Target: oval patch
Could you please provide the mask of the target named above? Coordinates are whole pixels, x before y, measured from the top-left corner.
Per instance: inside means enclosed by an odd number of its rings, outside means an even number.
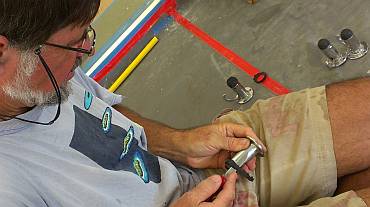
[[[124,159],[122,158],[128,153],[131,146],[132,141],[134,137],[134,130],[133,126],[130,126],[130,127],[124,139],[123,140],[123,151],[120,157],[120,159]]]
[[[137,174],[145,183],[149,183],[149,179],[147,170],[142,157],[141,153],[138,150],[135,154],[133,161],[133,166]]]
[[[111,127],[112,117],[112,110],[108,107],[107,107],[103,115],[102,120],[102,128],[104,132],[104,133],[108,133]]]
[[[88,110],[89,110],[92,104],[93,98],[93,94],[87,91],[85,91],[84,104],[85,109]]]

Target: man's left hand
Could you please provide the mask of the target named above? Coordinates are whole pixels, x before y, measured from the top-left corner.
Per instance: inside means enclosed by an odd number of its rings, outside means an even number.
[[[250,144],[250,140],[245,137],[249,136],[255,138],[257,142],[261,143],[263,145],[251,128],[246,126],[229,123],[225,123],[221,124],[214,124],[189,130],[183,132],[183,150],[186,154],[184,163],[194,168],[225,168],[225,161],[231,158],[233,154],[247,148]],[[247,172],[255,169],[255,163],[256,159],[251,159],[244,168]]]

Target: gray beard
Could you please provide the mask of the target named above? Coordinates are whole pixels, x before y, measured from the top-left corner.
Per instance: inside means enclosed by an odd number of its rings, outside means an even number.
[[[29,107],[32,107],[36,105],[53,105],[58,103],[58,99],[55,91],[51,92],[46,92],[35,90],[29,87],[31,81],[30,79],[37,66],[38,62],[38,57],[31,51],[20,51],[20,64],[17,70],[16,76],[6,84],[1,87],[5,94],[14,100],[19,101]],[[65,102],[70,94],[71,90],[71,84],[67,82],[67,83],[61,86],[60,87],[61,98],[62,102]],[[80,63],[76,63],[76,65]]]

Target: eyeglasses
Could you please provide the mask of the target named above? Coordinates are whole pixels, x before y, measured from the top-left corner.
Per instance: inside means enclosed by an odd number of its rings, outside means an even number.
[[[92,26],[90,25],[85,32],[84,37],[83,43],[81,48],[77,48],[71,47],[66,46],[52,43],[47,43],[49,42],[44,43],[44,45],[60,48],[77,52],[85,54],[87,54],[89,57],[94,55],[95,53],[96,34],[96,33]]]

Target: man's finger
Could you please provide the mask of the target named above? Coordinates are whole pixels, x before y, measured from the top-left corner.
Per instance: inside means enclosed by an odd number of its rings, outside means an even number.
[[[255,170],[256,166],[256,157],[253,158],[253,159],[249,161],[244,165],[243,166],[242,168],[248,173],[253,172],[251,171]]]
[[[227,180],[224,186],[223,187],[222,191],[218,194],[216,198],[213,202],[217,206],[229,206],[235,199],[236,192],[235,194],[236,186],[237,174],[235,173],[233,173],[227,177]]]
[[[248,136],[249,136],[255,139],[256,142],[262,145],[263,150],[266,152],[266,148],[262,142],[259,139],[253,130],[249,127],[241,125],[235,124],[228,124],[226,125],[227,137],[234,138],[245,138]],[[229,144],[233,144],[234,140],[229,140]],[[234,143],[237,144],[245,144],[242,142],[240,143]],[[248,142],[248,147],[249,145],[249,140]],[[235,150],[231,150],[229,151],[233,151]],[[238,150],[239,151],[243,149]]]
[[[218,175],[215,175],[211,176],[201,182],[193,189],[189,192],[191,197],[191,200],[196,203],[198,204],[205,201],[206,200],[212,196],[219,188],[221,184],[221,177]]]
[[[256,166],[256,157],[253,158],[253,159],[247,162],[247,164],[246,164],[251,171],[255,170]]]
[[[255,133],[250,127],[237,124],[226,124],[227,132],[227,136],[233,136],[237,138],[245,138],[246,136],[257,137]]]

